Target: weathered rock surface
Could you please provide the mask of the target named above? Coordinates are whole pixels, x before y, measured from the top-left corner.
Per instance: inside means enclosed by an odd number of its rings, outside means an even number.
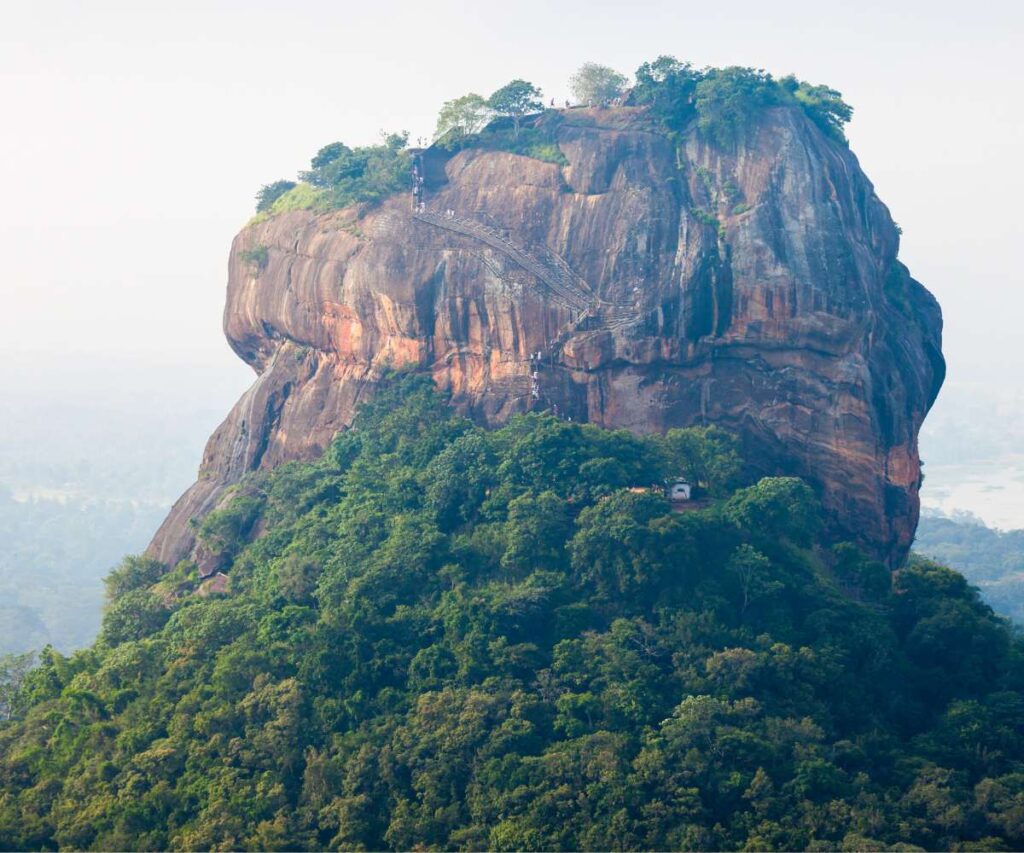
[[[941,318],[937,303],[897,260],[898,230],[850,151],[827,138],[796,109],[773,108],[735,152],[723,151],[693,133],[677,147],[648,127],[641,111],[626,108],[564,113],[556,134],[568,167],[508,153],[467,149],[449,159],[429,198],[430,215],[415,218],[405,196],[365,211],[291,212],[245,228],[232,244],[224,325],[230,344],[259,376],[208,442],[198,482],[179,500],[149,549],[167,563],[188,555],[194,544],[187,520],[205,514],[245,472],[316,454],[346,425],[387,366],[414,364],[429,372],[460,409],[489,424],[530,408],[552,408],[577,420],[642,431],[711,422],[738,432],[760,472],[798,474],[816,486],[838,534],[854,538],[894,566],[907,553],[918,519],[918,430],[942,383]],[[542,352],[538,400],[531,396],[530,355]],[[245,250],[266,246],[268,262],[259,269],[243,259]]]

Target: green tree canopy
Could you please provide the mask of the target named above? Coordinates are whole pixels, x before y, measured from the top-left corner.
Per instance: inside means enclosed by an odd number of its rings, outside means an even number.
[[[663,442],[666,471],[669,477],[683,476],[691,483],[707,489],[711,495],[719,497],[729,493],[739,484],[743,463],[739,453],[739,445],[735,436],[717,427],[712,426],[684,429],[669,429]]]
[[[754,116],[761,109],[778,101],[778,88],[771,76],[764,71],[735,66],[707,71],[696,85],[694,102],[700,130],[723,146],[732,146],[751,123]]]
[[[20,714],[28,703],[28,698],[23,690],[25,679],[35,660],[35,655],[32,651],[18,654],[12,653],[0,654],[0,721],[8,721]]]
[[[542,110],[541,90],[525,80],[515,79],[491,94],[487,101],[487,106],[500,116],[510,117],[513,121],[515,136],[519,136],[520,120],[525,114]]]
[[[310,170],[299,174],[303,181],[319,190],[329,207],[343,207],[354,203],[377,201],[393,193],[407,188],[411,184],[410,157],[404,149],[409,138],[405,131],[398,133],[382,133],[381,144],[351,148],[340,142],[332,143],[320,149],[312,159]]]
[[[582,103],[600,103],[610,101],[620,96],[623,92],[628,82],[627,77],[611,68],[595,63],[589,62],[582,65],[570,78],[570,88],[575,98]]]
[[[642,64],[635,73],[636,83],[632,97],[638,103],[647,106],[653,117],[670,133],[680,132],[694,114],[693,103],[696,85],[702,74],[691,67],[690,63],[682,62],[671,56],[663,55],[653,61]]]
[[[792,95],[812,120],[823,130],[834,138],[845,141],[844,125],[851,120],[853,113],[852,107],[845,103],[840,92],[825,85],[813,85],[798,80],[793,74],[779,80],[781,87]]]
[[[393,374],[319,459],[249,476],[201,533],[223,555],[232,586],[224,595],[203,595],[191,562],[166,570],[144,559],[129,559],[110,576],[111,598],[98,644],[67,657],[46,649],[32,671],[15,659],[0,665],[0,734],[0,847],[7,849],[911,849],[1021,849],[1024,845],[1024,645],[958,574],[930,561],[914,561],[892,577],[850,546],[830,547],[812,491],[794,477],[736,483],[738,446],[726,434],[700,429],[642,437],[532,413],[488,431],[457,415],[435,391],[429,375]],[[677,513],[653,482],[679,463],[717,474],[716,499]]]
[[[132,590],[152,586],[165,573],[166,567],[158,561],[150,558],[137,556],[126,556],[120,565],[110,572],[105,580],[106,594],[108,602],[112,601]]]
[[[832,138],[845,143],[843,127],[852,118],[852,108],[844,102],[839,92],[826,86],[808,84],[791,75],[777,80],[763,70],[740,67],[694,69],[691,64],[664,54],[653,61],[642,64],[636,71],[636,84],[632,97],[636,103],[646,105],[652,115],[669,134],[676,135],[684,131],[695,118],[698,129],[719,146],[732,147],[752,127],[763,109],[774,106],[792,106],[800,108],[813,122]]]
[[[809,544],[820,528],[820,509],[817,499],[809,487],[801,479],[789,477],[772,477],[763,479],[754,485],[738,491],[729,499],[724,508],[725,516],[736,525],[759,533],[769,540],[784,536],[801,545]]]
[[[487,100],[474,92],[444,103],[438,116],[434,135],[435,141],[454,142],[477,133],[485,126],[491,114]]]

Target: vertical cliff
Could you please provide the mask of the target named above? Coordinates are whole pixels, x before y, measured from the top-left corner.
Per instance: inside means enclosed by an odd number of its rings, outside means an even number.
[[[528,409],[553,409],[571,418],[643,432],[711,422],[738,432],[761,473],[799,474],[816,487],[838,536],[852,537],[894,566],[907,553],[918,518],[918,430],[942,383],[941,318],[937,303],[898,260],[898,230],[850,150],[825,135],[795,107],[771,107],[734,148],[711,145],[694,130],[673,141],[655,129],[641,108],[622,108],[544,114],[567,166],[495,150],[427,151],[431,177],[426,212],[415,212],[404,195],[367,209],[284,213],[243,229],[232,246],[224,323],[228,341],[259,376],[208,442],[198,481],[176,504],[149,551],[170,564],[194,547],[188,520],[206,514],[246,472],[317,454],[350,419],[387,367],[411,365],[430,372],[459,408],[489,424]],[[249,261],[255,249],[266,249],[265,263]]]

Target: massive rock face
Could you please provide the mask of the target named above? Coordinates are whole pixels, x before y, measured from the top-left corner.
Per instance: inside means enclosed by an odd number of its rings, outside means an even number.
[[[898,230],[850,151],[822,134],[797,108],[771,108],[735,150],[725,151],[692,133],[676,144],[653,130],[639,109],[572,110],[553,118],[565,166],[498,151],[427,152],[428,211],[414,216],[408,197],[397,197],[369,210],[287,213],[243,229],[232,246],[224,324],[228,340],[259,377],[208,442],[198,482],[181,498],[151,544],[150,553],[170,563],[188,554],[194,545],[188,519],[204,515],[245,472],[316,454],[347,424],[387,367],[413,364],[429,372],[458,408],[489,424],[525,410],[550,408],[576,420],[644,432],[711,422],[738,432],[759,472],[804,476],[819,492],[837,535],[853,538],[893,566],[906,555],[917,523],[920,470],[916,434],[943,381],[940,308],[897,259]],[[246,262],[256,247],[267,247],[265,264]],[[542,354],[535,381],[530,355]]]

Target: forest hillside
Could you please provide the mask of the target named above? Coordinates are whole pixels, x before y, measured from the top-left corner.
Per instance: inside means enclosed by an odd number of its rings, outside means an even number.
[[[921,559],[893,574],[849,545],[825,545],[817,500],[799,479],[777,477],[744,483],[737,442],[725,431],[702,427],[646,437],[527,414],[489,431],[458,415],[420,374],[392,374],[320,458],[245,477],[226,506],[204,519],[197,536],[230,570],[203,582],[187,560],[168,574],[152,559],[129,558],[108,579],[109,602],[97,645],[66,657],[50,650],[16,690],[4,692],[5,724],[0,724],[0,843],[4,848],[189,849],[624,849],[858,849],[1020,849],[1024,842],[1024,670],[1020,643],[958,573]],[[678,475],[702,486],[703,497],[674,512],[659,484]]]

